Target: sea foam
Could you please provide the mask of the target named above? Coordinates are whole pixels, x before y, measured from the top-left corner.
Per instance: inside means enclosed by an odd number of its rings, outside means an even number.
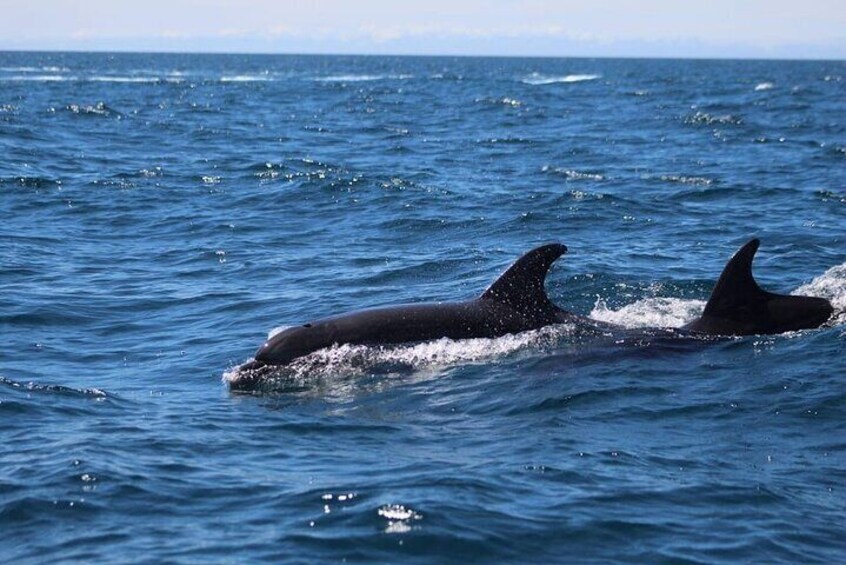
[[[598,74],[572,74],[556,76],[550,75],[544,75],[537,73],[533,73],[527,77],[523,78],[521,82],[531,85],[545,85],[559,83],[575,83],[595,80],[602,77]]]
[[[846,322],[846,263],[832,267],[808,283],[797,288],[792,294],[798,295],[815,296],[828,299],[831,303],[835,311],[833,323],[838,325]]]
[[[659,327],[679,327],[693,320],[700,314],[704,307],[706,301],[675,298],[652,297],[642,299],[615,310],[608,307],[604,299],[599,298],[589,316],[594,319],[628,328]]]
[[[437,372],[450,366],[461,364],[484,363],[523,351],[540,350],[553,347],[562,340],[577,333],[574,325],[560,324],[520,333],[491,338],[477,338],[457,340],[446,338],[411,344],[370,346],[343,344],[322,349],[297,359],[269,375],[268,382],[276,381],[286,386],[300,386],[317,379],[340,375],[351,375],[375,372],[380,373]],[[235,385],[243,376],[236,367],[223,374],[223,381]],[[271,337],[285,328],[274,328]]]

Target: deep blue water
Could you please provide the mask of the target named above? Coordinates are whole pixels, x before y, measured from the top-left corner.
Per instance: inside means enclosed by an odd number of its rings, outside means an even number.
[[[105,561],[130,562],[424,562],[835,562],[846,556],[846,333],[841,320],[814,331],[702,343],[631,339],[617,343],[566,326],[492,340],[442,341],[387,349],[344,347],[318,353],[299,373],[256,394],[233,394],[225,382],[275,328],[345,311],[394,303],[476,296],[521,253],[542,242],[562,241],[571,251],[554,266],[546,289],[561,307],[628,326],[678,326],[697,314],[728,257],[751,236],[762,238],[755,273],[768,290],[825,295],[843,312],[846,293],[846,63],[722,61],[60,54],[0,53],[0,553],[7,562]]]

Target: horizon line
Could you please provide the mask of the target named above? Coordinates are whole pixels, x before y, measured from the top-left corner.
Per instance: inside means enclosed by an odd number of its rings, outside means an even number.
[[[190,50],[145,50],[114,48],[103,49],[99,48],[62,49],[56,48],[11,48],[0,46],[0,54],[19,53],[68,54],[167,55],[202,55],[247,56],[362,57],[429,58],[479,58],[502,59],[612,59],[635,60],[688,60],[711,61],[836,62],[846,62],[846,58],[809,56],[787,57],[779,55],[770,56],[762,55],[755,56],[707,55],[636,55],[608,54],[589,55],[577,54],[570,55],[536,54],[448,53],[394,53],[356,52],[284,51],[245,51]]]

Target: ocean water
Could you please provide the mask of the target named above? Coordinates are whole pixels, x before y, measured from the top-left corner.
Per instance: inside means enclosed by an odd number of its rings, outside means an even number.
[[[436,58],[0,53],[0,552],[5,562],[636,562],[640,563],[837,562],[846,554],[846,191],[846,62]],[[249,394],[230,392],[227,382],[274,329],[341,312],[392,303],[461,299],[478,294],[519,255],[542,242],[560,241],[570,248],[551,271],[546,290],[560,307],[632,328],[677,326],[696,316],[728,257],[751,236],[763,240],[755,266],[761,286],[777,292],[804,292],[832,299],[839,313],[826,328],[792,334],[690,342],[636,332],[617,340],[566,325],[492,340],[440,341],[387,348],[335,347],[303,359],[288,376]]]

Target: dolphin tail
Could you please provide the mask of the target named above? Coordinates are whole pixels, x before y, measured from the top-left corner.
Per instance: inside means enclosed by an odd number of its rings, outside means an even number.
[[[753,239],[740,248],[727,263],[708,300],[701,318],[686,327],[695,331],[709,327],[720,328],[717,332],[709,331],[707,333],[724,333],[734,335],[743,335],[757,333],[776,333],[817,327],[826,321],[833,311],[830,303],[822,298],[774,294],[763,290],[755,280],[752,271],[752,262],[760,244],[759,239]]]
[[[547,296],[544,285],[549,269],[556,260],[567,251],[566,246],[556,243],[551,243],[536,248],[526,253],[507,269],[481,296],[481,300],[494,300],[508,305],[519,310],[538,309],[542,310],[557,309]]]

